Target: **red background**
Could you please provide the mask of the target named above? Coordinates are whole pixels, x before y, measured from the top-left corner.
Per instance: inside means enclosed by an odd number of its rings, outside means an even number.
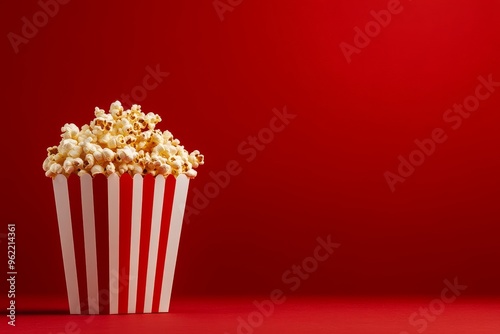
[[[142,83],[148,65],[171,74],[140,102],[144,110],[159,113],[164,120],[157,127],[170,130],[189,150],[198,149],[205,154],[206,164],[198,169],[199,175],[192,183],[187,205],[192,205],[194,188],[202,190],[210,180],[209,172],[220,172],[233,159],[241,162],[242,174],[232,177],[229,185],[183,228],[173,296],[264,294],[283,286],[282,273],[312,254],[317,237],[330,236],[342,246],[294,293],[332,295],[384,295],[439,294],[444,279],[456,277],[468,286],[467,295],[499,295],[499,241],[500,159],[499,150],[500,91],[493,93],[455,132],[442,118],[445,111],[474,92],[481,74],[500,82],[498,1],[402,1],[403,10],[348,64],[339,46],[342,41],[353,45],[354,28],[373,20],[369,11],[387,9],[387,1],[244,1],[220,20],[211,1],[201,1],[145,1],[140,4],[120,1],[71,1],[15,53],[7,37],[3,38],[3,136],[1,233],[7,233],[6,223],[17,223],[17,296],[19,310],[41,311],[49,309],[51,303],[35,303],[36,297],[57,298],[66,295],[51,183],[41,168],[48,146],[59,144],[59,129],[64,123],[87,124],[93,117],[94,107],[109,108],[109,104]],[[435,127],[444,128],[449,138],[392,193],[384,178],[384,171],[397,172],[399,154],[407,157],[416,147],[413,140],[428,138]],[[274,108],[284,108],[297,117],[250,163],[238,151],[238,145],[268,125]],[[36,1],[2,2],[0,26],[5,37],[10,31],[20,35],[23,15],[31,19],[40,8]]]

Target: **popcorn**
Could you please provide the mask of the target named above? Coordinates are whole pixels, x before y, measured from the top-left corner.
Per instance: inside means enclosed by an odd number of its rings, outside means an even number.
[[[119,161],[122,161],[126,163],[129,163],[133,161],[137,155],[137,152],[134,150],[136,149],[129,146],[126,146],[126,147],[122,149],[118,149],[117,152],[118,157]]]
[[[63,169],[61,165],[59,163],[55,163],[51,165],[48,171],[52,174],[57,174],[62,173]]]
[[[108,148],[104,148],[102,151],[102,154],[105,161],[110,162],[115,158],[115,154],[112,150]]]
[[[78,158],[82,153],[82,147],[78,145],[74,145],[70,150],[69,149],[68,156],[74,158]]]
[[[106,166],[105,171],[106,169],[106,174],[109,175],[115,173],[115,165],[112,163],[108,163]]]
[[[78,169],[82,169],[84,165],[84,163],[82,159],[80,158],[75,158],[73,161],[74,166]]]
[[[104,167],[100,165],[95,165],[91,168],[91,172],[92,176],[94,176],[98,174],[104,174]]]
[[[111,104],[108,114],[97,106],[94,111],[95,118],[88,125],[84,125],[80,128],[72,123],[65,124],[61,129],[61,140],[58,146],[49,147],[42,167],[47,177],[54,177],[59,174],[67,176],[74,174],[80,175],[87,174],[94,176],[98,174],[109,175],[115,173],[119,175],[127,173],[132,175],[141,174],[161,175],[166,176],[172,174],[176,176],[184,174],[190,178],[195,178],[197,174],[195,169],[204,164],[204,157],[197,149],[189,153],[169,131],[162,131],[154,128],[162,120],[160,116],[151,112],[146,114],[142,112],[140,105],[134,105],[126,111],[118,100]]]
[[[65,124],[61,129],[61,131],[64,133],[61,135],[63,138],[64,139],[76,139],[76,137],[78,134],[80,130],[79,129],[75,124],[69,123],[71,124]]]
[[[190,178],[195,178],[197,174],[197,171],[193,169],[188,169],[190,170],[186,171],[186,176],[188,176]]]
[[[118,166],[118,173],[121,174],[119,175],[124,174],[128,172],[128,168],[127,164],[123,163]]]
[[[86,154],[84,162],[84,168],[86,169],[90,169],[94,166],[95,160],[94,155],[90,153]]]
[[[69,157],[64,161],[63,166],[64,171],[66,174],[70,174],[74,172],[75,170],[75,165],[73,160],[74,160],[73,158]]]

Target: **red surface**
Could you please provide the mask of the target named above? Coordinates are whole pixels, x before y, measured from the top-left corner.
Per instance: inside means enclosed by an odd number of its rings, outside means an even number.
[[[444,279],[460,278],[468,296],[499,296],[500,218],[500,139],[497,126],[500,122],[500,66],[499,1],[402,1],[386,26],[368,42],[356,37],[356,27],[364,28],[388,8],[388,1],[242,1],[220,17],[211,1],[151,1],[145,2],[95,1],[69,1],[16,53],[7,38],[3,38],[3,154],[1,180],[6,197],[2,202],[0,236],[7,233],[6,223],[16,223],[17,295],[18,312],[35,306],[42,313],[48,305],[34,301],[39,293],[63,299],[65,288],[52,188],[41,167],[46,148],[59,142],[59,129],[65,123],[88,124],[96,106],[107,109],[111,102],[142,88],[148,96],[134,95],[145,111],[159,112],[163,119],[158,128],[170,130],[188,150],[200,149],[207,161],[189,187],[187,220],[182,233],[173,296],[264,294],[276,287],[289,287],[282,276],[295,265],[308,264],[320,237],[342,245],[304,279],[291,272],[297,295],[388,295],[430,294],[440,290]],[[41,8],[36,0],[0,3],[0,28],[4,36],[22,33],[23,17],[29,21]],[[478,92],[483,98],[474,113],[454,112],[454,105],[467,101]],[[353,44],[361,45],[348,63],[340,47],[341,42]],[[391,189],[383,173],[398,173],[398,166],[406,176]],[[405,171],[399,165],[411,158],[421,165]],[[0,308],[7,306],[6,293],[0,293]],[[480,81],[490,76],[496,85],[486,86]],[[465,322],[464,313],[458,312],[455,319]],[[0,291],[8,291],[3,279]],[[280,117],[286,108],[289,118]]]
[[[424,332],[428,334],[496,334],[500,328],[500,300],[484,299],[457,299],[456,303],[448,304],[438,316],[428,312],[428,319],[420,315],[415,317],[416,325],[412,326],[409,319],[412,315],[428,308],[434,296],[423,296],[416,298],[372,298],[328,298],[314,297],[300,298],[290,296],[281,304],[266,309],[265,315],[259,312],[253,302],[261,303],[269,297],[252,297],[246,296],[237,298],[209,298],[179,299],[173,301],[171,313],[155,314],[108,316],[104,315],[95,316],[41,315],[19,315],[16,332],[39,334],[44,333],[139,333],[211,333],[230,334],[253,333],[257,334],[273,333],[362,334],[376,334],[385,333],[404,334]]]

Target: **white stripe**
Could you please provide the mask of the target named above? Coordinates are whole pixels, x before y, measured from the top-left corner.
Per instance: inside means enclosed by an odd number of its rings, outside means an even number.
[[[148,259],[148,263],[144,309],[144,313],[151,313],[152,309],[154,287],[158,254],[159,243],[162,211],[163,201],[165,189],[165,177],[160,175],[155,178],[155,184],[153,204],[152,218],[150,240]]]
[[[141,174],[135,174],[133,178],[133,188],[132,211],[131,241],[130,248],[131,248],[130,257],[129,289],[128,313],[135,313],[136,311],[137,290],[139,258],[140,240],[141,222],[142,208],[143,177]]]
[[[84,174],[80,176],[81,188],[82,212],[83,218],[84,238],[86,267],[89,314],[99,314],[99,300],[98,281],[97,266],[96,243],[95,229],[94,208],[93,194],[92,177],[88,174]]]
[[[175,267],[176,263],[182,225],[188,188],[189,184],[189,179],[183,173],[176,178],[176,184],[172,210],[168,240],[166,258],[164,270],[159,312],[168,312],[170,303]]]
[[[118,298],[120,285],[119,274],[119,178],[117,174],[110,174],[107,179],[108,185],[108,210],[109,232],[109,292],[110,314],[118,314]]]
[[[53,186],[60,237],[65,276],[68,297],[69,309],[71,314],[81,314],[80,304],[78,283],[76,267],[75,251],[74,247],[71,216],[70,211],[70,206],[67,180],[65,176],[58,174],[53,180]]]

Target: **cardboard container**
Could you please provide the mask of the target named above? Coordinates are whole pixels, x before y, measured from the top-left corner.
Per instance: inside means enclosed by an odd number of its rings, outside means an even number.
[[[87,175],[66,177],[60,174],[53,179],[53,184],[70,314],[104,314],[168,312],[189,181],[186,175],[162,177],[123,174],[122,176],[113,174],[108,177],[101,175],[94,177]]]

